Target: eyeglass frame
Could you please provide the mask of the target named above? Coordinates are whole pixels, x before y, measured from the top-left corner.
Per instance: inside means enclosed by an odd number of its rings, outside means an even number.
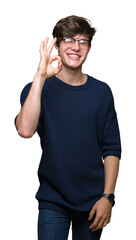
[[[83,40],[87,41],[88,42],[88,46],[92,45],[90,44],[92,43],[88,40],[87,39],[83,39],[83,38],[78,40],[72,37],[64,37],[60,40],[70,39],[74,40],[74,43],[70,46],[73,46],[75,43],[77,41],[81,49],[82,49],[81,45],[82,46],[81,44],[80,46],[80,41]],[[65,42],[66,45],[68,42]],[[83,48],[83,49],[84,49],[85,48]]]

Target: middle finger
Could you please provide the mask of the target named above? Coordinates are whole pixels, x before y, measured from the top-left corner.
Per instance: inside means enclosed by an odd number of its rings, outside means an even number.
[[[50,55],[53,48],[57,40],[56,36],[52,41],[47,50],[47,54]]]

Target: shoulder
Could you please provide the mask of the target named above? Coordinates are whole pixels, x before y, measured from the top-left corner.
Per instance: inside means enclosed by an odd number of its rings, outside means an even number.
[[[32,84],[32,82],[27,83],[23,88],[22,91],[23,92],[30,90],[30,88]]]
[[[32,83],[33,82],[30,82],[26,84],[23,88],[21,92],[21,98],[23,95],[27,95],[31,87]]]
[[[112,91],[110,86],[105,82],[101,80],[100,80],[88,75],[88,77],[90,80],[91,85],[93,85],[94,89],[97,89],[95,90],[107,96],[112,97]]]
[[[97,86],[95,87],[99,87],[104,89],[108,91],[110,90],[110,86],[105,82],[101,80],[100,80],[88,75],[88,77],[93,84]]]

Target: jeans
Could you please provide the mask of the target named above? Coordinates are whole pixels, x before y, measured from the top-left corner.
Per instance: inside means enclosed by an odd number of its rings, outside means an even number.
[[[102,232],[102,228],[94,232],[92,232],[89,228],[94,219],[93,218],[90,222],[88,219],[89,213],[86,213],[75,216],[69,216],[65,214],[48,209],[41,209],[39,210],[38,223],[38,240],[67,240],[71,222],[72,224],[72,240],[99,240]]]

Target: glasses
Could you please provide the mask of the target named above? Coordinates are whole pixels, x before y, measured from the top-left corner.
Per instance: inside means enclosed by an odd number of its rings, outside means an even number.
[[[79,40],[72,38],[68,38],[64,37],[66,38],[61,39],[64,40],[66,48],[67,47],[72,47],[75,43],[77,41],[81,49],[85,49],[89,46],[90,42],[89,40],[85,39],[79,39]]]

